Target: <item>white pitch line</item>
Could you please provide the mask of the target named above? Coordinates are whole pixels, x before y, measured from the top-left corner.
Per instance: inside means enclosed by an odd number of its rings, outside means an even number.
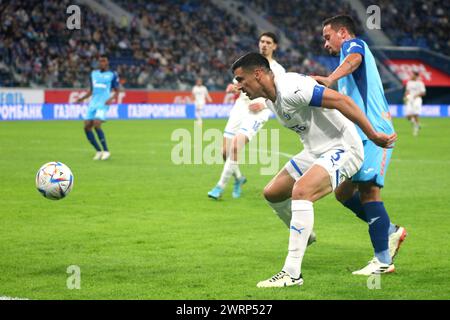
[[[14,297],[4,296],[0,296],[0,300],[30,300],[27,298],[22,298]]]

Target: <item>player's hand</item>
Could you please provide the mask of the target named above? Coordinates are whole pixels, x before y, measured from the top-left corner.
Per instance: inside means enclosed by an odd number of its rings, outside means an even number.
[[[256,113],[264,109],[265,107],[266,106],[262,103],[251,103],[249,106],[249,110],[254,113]]]
[[[112,99],[108,99],[105,103],[105,105],[110,105],[112,103]]]
[[[317,76],[312,76],[317,82],[327,87],[329,87],[333,84],[332,79],[331,81],[329,77]]]
[[[374,136],[370,138],[375,144],[383,148],[391,148],[395,147],[393,145],[396,140],[397,140],[397,133],[394,133],[390,135],[384,134],[386,133],[376,132]]]

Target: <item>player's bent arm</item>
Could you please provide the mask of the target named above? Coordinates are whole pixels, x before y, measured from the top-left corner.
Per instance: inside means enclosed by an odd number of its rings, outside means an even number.
[[[113,101],[115,101],[118,97],[119,93],[119,89],[117,88],[113,88],[113,95],[104,103],[107,105],[108,105]]]
[[[328,77],[334,82],[354,72],[360,65],[362,63],[363,59],[362,55],[358,53],[351,53],[353,54],[349,54],[333,73]]]
[[[352,73],[359,67],[363,60],[362,54],[357,53],[353,53],[348,55],[342,63],[336,68],[334,72],[327,77],[322,77],[318,76],[312,77],[317,81],[328,87],[330,87],[333,83],[342,78]]]
[[[90,88],[87,93],[82,97],[78,98],[76,101],[76,103],[79,103],[90,97],[92,95],[92,91]]]
[[[347,118],[359,126],[369,139],[379,146],[384,148],[389,147],[395,142],[397,136],[396,134],[388,135],[375,131],[373,127],[365,115],[354,101],[349,97],[341,94],[331,89],[325,88],[323,93],[322,102],[322,107],[330,109],[336,109],[342,113]]]

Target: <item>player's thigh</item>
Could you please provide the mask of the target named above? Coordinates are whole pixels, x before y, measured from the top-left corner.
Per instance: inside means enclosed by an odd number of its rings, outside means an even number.
[[[358,188],[360,195],[361,203],[373,202],[377,202],[381,201],[381,188],[377,185],[372,182],[364,182],[362,183],[358,183]]]
[[[319,165],[315,164],[310,168],[309,168],[303,176],[299,180],[295,182],[292,192],[292,200],[306,200],[314,202],[325,196],[333,191],[328,171],[323,167]]]
[[[293,187],[295,183],[295,180],[289,173],[286,169],[282,169],[264,188],[264,197],[269,201],[274,203],[283,201],[291,197]]]
[[[84,129],[87,130],[92,130],[92,129],[94,126],[94,121],[92,120],[84,120]]]
[[[96,120],[93,120],[93,125],[96,129],[100,129],[103,121],[98,119],[94,119]]]
[[[350,199],[358,188],[359,187],[355,184],[349,179],[345,179],[344,181],[340,183],[338,187],[335,190],[335,196],[338,201],[342,203],[343,203]]]

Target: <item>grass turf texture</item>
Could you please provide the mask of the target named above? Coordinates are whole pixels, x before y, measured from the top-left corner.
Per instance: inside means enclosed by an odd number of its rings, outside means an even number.
[[[315,204],[315,230],[319,239],[306,253],[303,265],[305,284],[301,287],[274,289],[258,289],[255,284],[281,270],[287,250],[288,230],[267,206],[262,196],[262,189],[272,176],[260,176],[258,165],[244,165],[240,168],[249,180],[240,199],[231,198],[232,180],[221,201],[208,200],[206,193],[217,183],[222,165],[173,165],[170,158],[171,150],[176,143],[169,140],[174,129],[185,127],[193,132],[193,121],[180,120],[128,121],[110,121],[103,126],[112,154],[109,161],[91,161],[94,151],[85,138],[81,122],[5,122],[0,125],[0,253],[0,295],[36,299],[449,299],[450,239],[449,203],[450,177],[450,119],[424,119],[420,137],[412,137],[410,124],[405,119],[396,119],[395,124],[399,137],[387,175],[387,185],[383,195],[391,220],[406,227],[409,235],[396,260],[397,273],[381,277],[381,290],[368,290],[366,277],[353,276],[350,271],[362,268],[373,255],[366,225],[329,196]],[[43,163],[55,160],[63,162],[71,168],[75,177],[74,190],[65,200],[53,201],[43,198],[34,187],[34,178],[37,170]],[[280,132],[280,151],[293,154],[301,149],[295,134],[282,128]],[[69,290],[66,285],[68,265],[78,265],[81,269],[81,290]],[[205,120],[204,129],[213,127],[223,129],[226,120]],[[265,128],[280,128],[274,119]],[[289,159],[281,156],[280,167]]]

